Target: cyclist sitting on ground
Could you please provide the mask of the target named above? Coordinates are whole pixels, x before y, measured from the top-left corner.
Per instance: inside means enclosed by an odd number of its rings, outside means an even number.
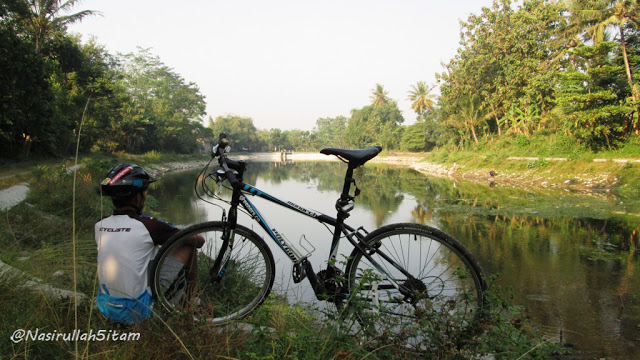
[[[120,164],[110,170],[101,184],[102,194],[111,197],[115,207],[114,214],[95,223],[95,239],[98,250],[98,266],[99,290],[97,297],[97,307],[110,320],[125,324],[137,323],[150,317],[153,300],[149,286],[150,265],[161,245],[180,230],[170,224],[142,214],[146,199],[146,189],[156,179],[150,176],[139,166],[132,164]],[[203,247],[204,239],[199,235],[172,252],[163,269],[160,280],[166,284],[173,283],[172,289],[179,299],[186,290],[187,298],[194,292],[197,273],[197,258],[195,248]]]

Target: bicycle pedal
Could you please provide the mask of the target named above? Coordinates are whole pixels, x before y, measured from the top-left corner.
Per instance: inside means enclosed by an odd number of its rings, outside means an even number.
[[[302,262],[300,262],[294,264],[292,270],[292,277],[294,281],[294,283],[299,283],[305,279],[306,277],[306,272],[302,266]]]

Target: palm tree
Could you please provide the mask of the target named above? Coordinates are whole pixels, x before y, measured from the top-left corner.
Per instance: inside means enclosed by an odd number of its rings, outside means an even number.
[[[68,0],[64,2],[60,0],[19,0],[9,2],[9,7],[22,18],[31,33],[37,52],[40,52],[44,42],[51,34],[55,30],[63,28],[67,25],[81,20],[88,15],[98,14],[100,13],[92,10],[84,10],[73,14],[65,15],[60,15],[61,13],[69,11],[80,0]]]
[[[596,44],[606,39],[606,29],[610,27],[616,27],[620,35],[621,50],[625,66],[626,73],[634,101],[640,101],[640,95],[637,88],[637,84],[634,84],[627,52],[624,28],[628,23],[635,27],[640,26],[640,9],[639,0],[569,0],[572,22],[581,25],[591,40]],[[638,122],[637,120],[634,125],[636,134],[640,134],[639,124],[640,120],[640,111],[637,111]]]
[[[479,99],[473,95],[466,95],[461,98],[458,104],[459,105],[457,113],[450,116],[447,122],[455,127],[471,131],[474,140],[476,144],[479,142],[476,133],[475,128],[485,122],[490,116],[489,112],[486,112]]]
[[[424,114],[425,110],[433,110],[435,103],[435,95],[428,93],[433,89],[428,87],[424,81],[419,81],[416,85],[412,85],[412,89],[409,93],[408,100],[413,101],[411,108],[420,116],[420,120],[424,120]]]
[[[379,106],[387,104],[390,102],[390,98],[388,96],[388,92],[384,90],[384,87],[380,84],[376,84],[376,88],[372,90],[373,92],[371,97],[370,97],[374,106]]]

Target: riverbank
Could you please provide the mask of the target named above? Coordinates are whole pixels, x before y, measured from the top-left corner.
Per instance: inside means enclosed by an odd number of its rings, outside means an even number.
[[[492,183],[498,186],[502,186],[537,189],[562,188],[572,192],[589,193],[613,193],[619,188],[628,185],[640,192],[640,159],[635,158],[623,159],[610,159],[598,158],[572,161],[567,158],[504,157],[497,160],[485,155],[473,155],[442,162],[434,161],[431,153],[414,153],[384,152],[370,161],[372,163],[382,163],[397,166],[407,166],[428,176],[445,177],[481,183]],[[284,155],[280,153],[259,153],[234,155],[235,159],[256,161],[339,161],[336,157],[315,153],[294,152]],[[181,168],[186,164],[168,164],[163,167],[169,170],[174,166]]]
[[[609,193],[628,183],[639,182],[640,175],[625,174],[628,170],[640,168],[640,159],[635,158],[623,159],[609,159],[599,158],[571,161],[567,158],[503,157],[497,161],[485,155],[474,155],[451,161],[438,162],[434,160],[430,153],[416,153],[384,152],[369,162],[409,167],[428,176],[445,177],[483,183],[492,183],[497,186],[502,186],[537,189],[556,188],[563,188],[573,192],[590,193]],[[336,157],[315,153],[291,153],[284,155],[277,153],[255,153],[257,154],[237,155],[237,159],[257,161],[339,161]]]
[[[488,156],[471,154],[457,159],[448,160],[441,163],[435,162],[432,154],[409,154],[384,155],[376,162],[396,163],[413,169],[430,176],[445,177],[455,180],[464,179],[472,182],[489,184],[493,186],[513,187],[528,189],[549,189],[558,188],[573,192],[589,194],[614,193],[618,195],[640,193],[640,159],[635,158],[623,159],[608,159],[598,158],[582,160],[571,160],[567,158],[503,157],[494,160]]]
[[[409,167],[428,176],[445,177],[456,180],[462,179],[478,183],[485,183],[501,186],[536,189],[560,188],[568,191],[588,194],[613,193],[624,196],[640,194],[640,159],[635,158],[623,159],[608,159],[598,158],[582,160],[572,160],[568,158],[554,157],[539,158],[533,157],[495,157],[466,153],[453,153],[444,161],[437,161],[436,156],[443,156],[430,153],[414,153],[384,152],[369,162]],[[335,157],[313,152],[299,152],[285,153],[275,152],[271,153],[242,153],[232,154],[233,159],[250,161],[340,161]],[[203,155],[201,160],[193,157],[180,161],[160,162],[145,166],[151,175],[157,177],[169,172],[205,166],[209,160],[209,156]],[[0,190],[0,210],[5,210],[24,200],[28,191],[28,184],[24,182]],[[2,175],[4,179],[18,177],[23,180],[28,171],[22,169],[13,174]]]

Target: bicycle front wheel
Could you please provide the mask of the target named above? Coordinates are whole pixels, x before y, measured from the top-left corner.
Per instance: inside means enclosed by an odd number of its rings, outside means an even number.
[[[248,228],[239,225],[231,232],[232,242],[229,254],[220,266],[223,274],[220,278],[211,275],[211,270],[214,266],[216,257],[221,256],[223,243],[222,236],[227,223],[221,222],[207,222],[189,227],[172,236],[158,253],[152,266],[151,285],[156,304],[160,304],[164,310],[186,312],[214,324],[223,324],[245,317],[261,305],[270,292],[275,276],[275,266],[272,253],[261,237]],[[197,258],[197,271],[193,266],[189,268],[177,260],[175,255],[186,247],[191,253],[190,259]],[[198,249],[189,245],[198,235],[204,239],[204,245]],[[216,274],[221,271],[215,269]]]
[[[449,337],[447,341],[451,341],[451,335],[434,333],[447,329],[458,333],[470,328],[478,318],[483,304],[483,291],[487,288],[480,266],[467,249],[453,237],[437,229],[422,225],[406,223],[384,226],[368,235],[362,240],[369,248],[370,260],[355,248],[347,265],[347,273],[351,294],[350,305],[355,308],[361,322],[376,334],[404,336],[404,340],[422,350],[438,344],[429,343],[435,338]],[[396,288],[391,279],[403,290]]]

